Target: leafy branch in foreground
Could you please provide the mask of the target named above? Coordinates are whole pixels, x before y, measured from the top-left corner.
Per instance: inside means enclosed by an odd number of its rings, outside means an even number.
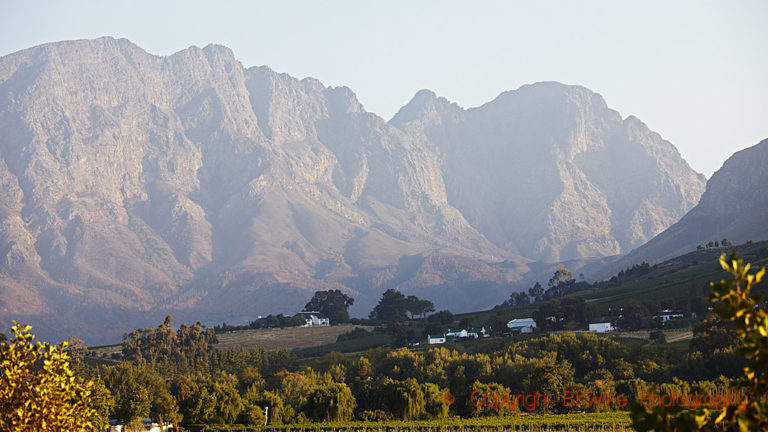
[[[640,431],[669,431],[673,430],[684,431],[700,430],[705,431],[721,430],[736,431],[749,431],[768,430],[768,310],[763,303],[763,296],[753,292],[754,286],[760,282],[765,273],[765,268],[753,274],[748,273],[751,267],[733,253],[728,258],[723,253],[720,258],[720,263],[724,270],[732,274],[733,278],[715,283],[711,283],[712,291],[709,298],[714,304],[714,310],[720,318],[733,323],[735,334],[741,339],[741,345],[735,352],[751,361],[744,369],[744,375],[738,382],[738,386],[742,392],[740,403],[716,408],[705,407],[697,409],[689,409],[683,406],[657,406],[648,411],[641,405],[633,406],[631,415],[633,426]]]
[[[96,427],[104,427],[103,418],[92,407],[93,381],[83,382],[69,369],[68,356],[65,350],[69,342],[62,342],[56,345],[34,341],[34,335],[28,332],[32,326],[19,324],[15,322],[9,334],[13,337],[8,341],[0,342],[0,371],[2,375],[0,382],[0,430],[10,432],[53,431],[89,431]]]

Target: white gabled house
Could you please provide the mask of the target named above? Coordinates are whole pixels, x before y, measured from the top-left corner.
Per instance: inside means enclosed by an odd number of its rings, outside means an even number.
[[[439,334],[437,335],[428,335],[428,344],[442,344],[446,342],[446,338],[445,334]]]
[[[330,326],[330,321],[328,317],[321,313],[316,311],[303,311],[299,313],[305,319],[305,323],[302,327],[326,326]]]
[[[523,333],[532,333],[536,326],[535,320],[532,318],[517,318],[513,319],[507,323],[507,327],[514,333],[516,332]]]

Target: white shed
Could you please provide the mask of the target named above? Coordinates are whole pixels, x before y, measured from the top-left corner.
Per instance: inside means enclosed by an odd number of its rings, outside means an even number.
[[[603,321],[601,322],[593,322],[589,324],[589,331],[592,332],[601,333],[613,331],[615,330],[610,321]]]

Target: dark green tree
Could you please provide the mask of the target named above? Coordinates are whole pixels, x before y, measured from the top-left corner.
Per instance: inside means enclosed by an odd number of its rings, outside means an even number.
[[[422,300],[415,296],[408,296],[406,299],[406,307],[411,316],[411,320],[417,316],[421,316],[423,317],[430,312],[434,312],[434,307],[433,303],[427,300]]]
[[[304,309],[308,311],[317,311],[324,314],[330,319],[331,323],[345,323],[350,321],[348,309],[354,303],[354,299],[348,296],[341,291],[337,289],[335,290],[319,291],[315,292],[311,300],[305,305]]]
[[[407,308],[407,299],[402,293],[394,289],[389,289],[384,292],[377,306],[372,311],[369,316],[371,319],[383,322],[395,322],[404,321],[408,318],[406,314]]]
[[[506,332],[508,329],[506,325],[508,321],[503,319],[498,315],[491,315],[486,322],[486,326],[493,335],[500,335]]]
[[[597,315],[597,309],[595,305],[591,303],[586,303],[583,298],[575,298],[568,297],[561,299],[555,299],[542,304],[534,313],[533,317],[538,327],[547,330],[562,330],[569,322],[574,322],[583,326],[588,325],[592,318]]]
[[[633,331],[645,328],[651,323],[651,316],[647,308],[641,304],[634,303],[623,307],[621,310],[621,314],[617,321],[617,325],[619,329]]]
[[[169,424],[174,425],[181,421],[182,417],[179,411],[177,402],[171,395],[166,386],[161,386],[159,392],[154,394],[150,410],[150,416],[154,421],[163,425]]]
[[[122,419],[130,428],[137,429],[143,419],[150,416],[151,402],[150,395],[146,388],[139,386],[134,386],[128,396],[128,398],[123,400],[121,405],[117,407],[116,411],[118,418]]]
[[[96,418],[93,419],[94,426],[101,430],[109,427],[110,414],[115,407],[115,400],[114,398],[99,376],[94,379],[94,385],[92,391],[92,406],[96,413]]]
[[[538,281],[530,288],[529,288],[528,292],[531,302],[538,302],[543,300],[544,293],[544,289]]]

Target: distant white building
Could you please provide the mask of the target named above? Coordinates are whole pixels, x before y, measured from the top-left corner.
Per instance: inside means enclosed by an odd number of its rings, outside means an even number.
[[[447,338],[466,338],[469,336],[467,330],[463,329],[459,330],[451,330],[449,329],[445,334],[446,339]]]
[[[437,335],[428,335],[428,344],[442,344],[446,342],[446,339],[445,334],[439,334]]]
[[[612,324],[612,319],[607,317],[599,317],[601,318],[594,319],[590,322],[589,327],[589,332],[601,333],[610,332],[616,330]]]
[[[145,418],[141,420],[143,427],[142,431],[153,432],[165,432],[171,428],[171,425],[161,425],[158,423],[153,422],[150,418]],[[125,424],[120,420],[110,420],[108,432],[126,432],[129,430]]]
[[[675,311],[667,309],[657,312],[659,313],[653,317],[656,318],[661,318],[663,324],[664,323],[673,319],[683,318],[685,316],[679,311]]]
[[[536,326],[535,321],[531,318],[518,318],[512,320],[507,323],[507,327],[513,332],[528,333],[532,333]]]
[[[330,326],[330,321],[328,317],[321,313],[316,311],[303,311],[298,314],[302,315],[305,320],[305,324],[304,327],[323,326]]]

